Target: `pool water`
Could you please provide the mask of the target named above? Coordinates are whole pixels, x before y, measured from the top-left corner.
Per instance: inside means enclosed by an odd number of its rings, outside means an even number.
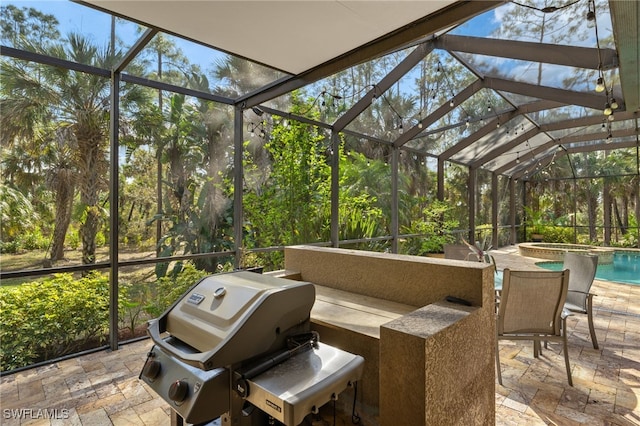
[[[612,264],[599,264],[596,271],[596,279],[618,282],[635,285],[640,285],[640,253],[630,252],[615,252]],[[535,264],[546,269],[558,271],[562,269],[563,262],[540,262]]]

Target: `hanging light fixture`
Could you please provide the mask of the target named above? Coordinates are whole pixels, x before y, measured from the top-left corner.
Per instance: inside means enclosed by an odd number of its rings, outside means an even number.
[[[255,123],[251,122],[247,124],[248,129],[247,129],[252,137],[254,137],[257,133],[259,137],[264,138],[266,137],[265,124],[266,124],[264,120],[259,121],[261,122]]]
[[[595,88],[595,91],[599,93],[603,92],[605,89],[604,80],[602,76],[601,76],[599,77],[598,77]]]
[[[452,98],[449,103],[449,105],[452,109],[455,105],[454,101]]]
[[[589,1],[588,6],[588,13],[587,11],[586,17],[587,21],[594,21],[596,17],[594,8],[592,8],[592,1]]]
[[[613,112],[610,104],[607,102],[605,105],[603,112],[605,116],[610,116]]]
[[[619,104],[617,102],[615,98],[612,98],[610,104],[611,108],[614,110],[618,109],[619,108]]]

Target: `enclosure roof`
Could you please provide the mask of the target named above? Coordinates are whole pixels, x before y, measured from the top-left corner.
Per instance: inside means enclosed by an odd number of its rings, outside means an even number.
[[[255,61],[294,75],[300,74],[380,38],[453,4],[455,0],[408,1],[341,1],[335,0],[261,1],[155,1],[87,0],[86,2],[124,17],[135,20],[149,27],[153,27],[200,42],[235,55]]]
[[[352,131],[349,125],[381,94],[397,82],[422,60],[435,51],[445,52],[473,75],[476,81],[467,87],[451,88],[451,108],[448,99],[438,108],[416,114],[420,119],[389,143],[450,161],[514,177],[525,176],[532,168],[569,154],[620,147],[634,148],[638,158],[640,97],[640,2],[620,0],[515,0],[344,1],[328,0],[268,1],[245,1],[77,0],[82,3],[137,22],[153,30],[175,35],[279,71],[269,82],[262,82],[249,92],[236,94],[225,100],[247,109],[258,106],[291,92],[392,52],[415,49],[400,66],[386,76],[329,127],[336,131]],[[593,90],[597,76],[604,77],[607,88],[603,94]],[[603,115],[604,106],[609,103],[618,105],[611,117]],[[478,113],[478,107],[492,104],[496,107],[486,114]],[[544,26],[556,19],[558,26],[548,32]],[[587,17],[587,10],[597,12],[591,17]],[[535,19],[547,24],[537,25]]]

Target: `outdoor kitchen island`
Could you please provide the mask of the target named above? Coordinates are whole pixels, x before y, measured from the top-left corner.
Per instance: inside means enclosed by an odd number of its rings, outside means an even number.
[[[358,391],[359,408],[382,425],[409,424],[413,425],[444,424],[495,424],[495,336],[493,270],[489,264],[342,249],[305,246],[285,247],[285,270],[269,273],[276,276],[313,283],[316,287],[316,301],[311,312],[311,328],[319,333],[321,341],[364,358],[364,370]],[[449,296],[469,302],[470,306],[446,301]],[[346,411],[351,402],[344,400],[341,407]]]

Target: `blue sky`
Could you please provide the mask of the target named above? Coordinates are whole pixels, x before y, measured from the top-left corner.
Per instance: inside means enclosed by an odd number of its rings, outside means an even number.
[[[111,16],[107,14],[82,5],[65,0],[42,0],[38,1],[26,0],[2,0],[3,5],[13,4],[19,7],[31,7],[45,13],[53,15],[59,20],[59,29],[63,37],[70,32],[78,32],[88,37],[98,45],[105,46],[109,43],[111,24]],[[174,40],[176,44],[191,61],[199,64],[203,70],[210,69],[214,59],[224,56],[223,54],[212,49],[175,37]],[[141,35],[137,29],[137,25],[133,23],[126,23],[122,20],[118,20],[116,32],[118,37],[124,41],[126,45],[131,46]]]
[[[454,34],[471,36],[484,37],[488,36],[492,31],[498,27],[498,24],[495,20],[493,11],[489,11],[470,20],[461,25],[450,33]]]

